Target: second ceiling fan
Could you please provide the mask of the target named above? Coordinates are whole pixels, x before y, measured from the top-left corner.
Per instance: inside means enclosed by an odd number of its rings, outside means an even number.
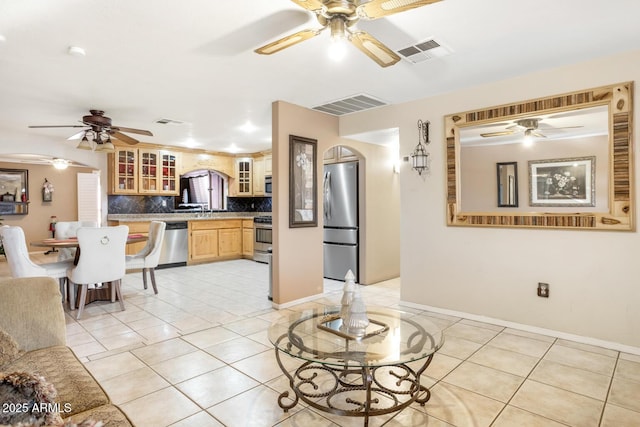
[[[324,0],[292,0],[297,5],[316,14],[318,22],[323,26],[319,29],[306,29],[290,35],[263,46],[255,50],[256,53],[268,55],[272,54],[318,35],[326,29],[330,28],[332,39],[346,39],[382,67],[388,67],[398,62],[400,58],[396,53],[365,31],[351,28],[361,19],[373,20],[411,9],[435,3],[442,0],[344,0],[340,1]]]

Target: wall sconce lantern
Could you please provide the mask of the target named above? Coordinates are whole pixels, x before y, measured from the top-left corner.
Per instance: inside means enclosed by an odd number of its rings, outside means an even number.
[[[418,120],[418,144],[411,155],[412,168],[417,171],[420,176],[424,172],[429,170],[428,159],[429,161],[429,153],[426,152],[426,145],[430,144],[429,135],[429,121]]]

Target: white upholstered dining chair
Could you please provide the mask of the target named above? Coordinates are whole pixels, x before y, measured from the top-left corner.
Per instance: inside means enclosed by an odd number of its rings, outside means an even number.
[[[80,252],[77,265],[68,269],[67,274],[68,280],[72,283],[74,294],[77,294],[76,289],[80,287],[78,306],[77,319],[81,317],[84,309],[89,285],[101,286],[100,284],[111,283],[111,301],[114,302],[117,296],[122,310],[125,310],[121,289],[121,280],[125,273],[125,250],[128,233],[128,226],[122,226],[96,228],[82,227],[77,230],[77,236]]]
[[[1,226],[0,231],[5,254],[11,274],[13,278],[49,276],[59,280],[61,294],[64,298],[65,292],[66,274],[67,270],[72,264],[72,260],[40,264],[34,263],[30,258],[23,229],[18,226]]]
[[[155,276],[155,269],[158,265],[166,226],[166,222],[156,221],[152,221],[150,224],[147,243],[141,251],[135,254],[126,257],[126,269],[142,269],[143,285],[145,290],[148,288],[147,281],[147,271],[149,274],[154,292],[156,295],[158,292]]]
[[[81,227],[98,227],[97,223],[93,221],[60,221],[55,224],[54,238],[60,240],[78,237],[77,236],[77,230]],[[58,248],[58,260],[63,261],[75,258],[76,248]]]

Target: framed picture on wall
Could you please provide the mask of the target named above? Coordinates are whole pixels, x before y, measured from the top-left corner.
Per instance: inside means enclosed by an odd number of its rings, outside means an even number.
[[[529,161],[530,206],[544,206],[567,207],[586,206],[591,207],[595,206],[595,156],[584,157]]]
[[[317,154],[317,140],[293,135],[290,135],[289,140],[289,226],[290,228],[303,227],[316,227],[318,222],[317,215],[317,190],[316,186],[317,168],[316,164]]]

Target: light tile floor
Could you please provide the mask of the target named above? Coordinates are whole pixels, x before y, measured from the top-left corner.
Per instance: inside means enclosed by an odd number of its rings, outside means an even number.
[[[67,313],[68,343],[112,398],[139,427],[186,426],[305,426],[360,426],[363,419],[332,415],[299,405],[285,414],[277,405],[278,395],[289,387],[277,364],[266,333],[269,323],[289,311],[316,304],[335,305],[340,301],[342,282],[325,281],[325,294],[312,302],[283,311],[274,310],[266,297],[268,266],[251,261],[239,260],[156,271],[160,295],[143,289],[140,272],[128,274],[123,282],[126,311],[119,311],[119,304],[96,302],[89,305],[80,321]],[[497,427],[548,426],[640,426],[640,356],[434,313],[426,313],[445,330],[446,342],[423,376],[423,382],[432,389],[432,398],[424,407],[414,405],[397,414],[371,418],[371,426],[493,426]],[[361,288],[367,304],[399,307],[399,279]],[[0,266],[0,276],[6,276],[6,263]]]

